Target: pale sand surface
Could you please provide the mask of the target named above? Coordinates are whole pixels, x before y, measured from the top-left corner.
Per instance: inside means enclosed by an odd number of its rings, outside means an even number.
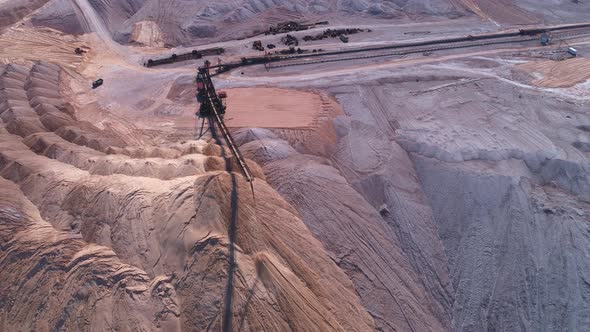
[[[227,125],[230,127],[253,127],[276,128],[303,128],[313,126],[319,114],[322,104],[322,100],[320,96],[314,93],[295,90],[268,88],[239,88],[226,91],[228,94],[227,103],[228,109],[232,111],[227,114]]]

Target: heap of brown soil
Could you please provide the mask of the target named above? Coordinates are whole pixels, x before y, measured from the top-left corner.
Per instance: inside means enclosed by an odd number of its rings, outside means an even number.
[[[132,145],[124,136],[118,137],[91,124],[78,121],[74,108],[61,97],[60,86],[62,70],[54,65],[40,62],[29,66],[8,65],[1,68],[0,85],[8,87],[3,94],[0,131],[0,261],[2,300],[0,307],[0,330],[208,330],[296,330],[323,331],[334,330],[367,331],[375,328],[373,320],[362,305],[350,280],[326,253],[323,247],[302,222],[297,211],[264,182],[264,176],[256,164],[249,161],[257,178],[254,183],[255,201],[249,185],[240,174],[227,171],[238,167],[222,158],[229,154],[221,146],[202,141],[170,142],[161,146]]]

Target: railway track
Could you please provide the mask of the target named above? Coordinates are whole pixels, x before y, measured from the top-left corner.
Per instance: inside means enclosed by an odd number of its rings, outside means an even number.
[[[241,61],[222,64],[210,67],[220,73],[242,67],[261,64],[274,68],[309,64],[372,58],[404,55],[445,50],[504,44],[528,42],[538,40],[543,33],[554,33],[554,37],[563,40],[590,34],[590,23],[572,25],[526,29],[517,31],[480,35],[449,38],[406,43],[401,43],[325,52],[288,55],[271,55],[256,57],[244,57]],[[383,51],[392,51],[385,53],[340,57],[347,55]],[[316,58],[319,60],[309,60],[292,63],[276,64],[282,62],[292,61]]]
[[[523,37],[506,40],[494,40],[485,42],[454,44],[442,46],[409,48],[404,50],[393,52],[374,54],[361,55],[348,57],[343,57],[325,58],[316,60],[302,61],[290,63],[282,63],[282,61],[290,61],[308,58],[311,58],[308,56],[298,57],[296,58],[282,59],[281,62],[275,65],[270,64],[266,67],[270,69],[277,68],[324,63],[346,61],[359,60],[383,57],[400,56],[447,50],[487,46],[504,44],[528,42],[533,41],[538,41],[539,37],[535,36],[523,38]],[[555,34],[553,38],[560,40],[565,40],[577,37],[586,36],[590,36],[590,29],[582,32],[575,32]],[[320,54],[319,57],[332,56],[337,56],[343,53]],[[373,52],[370,50],[359,50],[358,53],[369,52]]]
[[[590,22],[577,24],[531,28],[515,31],[447,38],[414,42],[398,43],[386,45],[356,48],[334,51],[287,55],[270,55],[250,57],[245,57],[238,61],[216,65],[209,67],[220,73],[242,67],[260,64],[269,65],[269,68],[277,68],[300,65],[373,58],[392,56],[399,56],[411,54],[465,48],[533,41],[538,40],[543,33],[554,33],[554,37],[562,40],[585,35],[590,35]],[[178,62],[198,58],[209,51],[220,54],[218,49],[199,51],[157,60],[149,60],[144,66],[153,67],[158,65]],[[391,51],[384,53],[341,57],[350,54],[360,54],[368,52]],[[311,60],[273,65],[275,63],[301,60],[319,57],[319,60]]]
[[[394,56],[400,56],[423,53],[464,48],[477,47],[509,43],[505,41],[495,41],[497,42],[477,43],[466,45],[453,45],[440,47],[422,48],[410,49],[410,50],[376,54],[372,54],[347,57],[340,57],[328,59],[323,59],[291,63],[285,63],[274,65],[269,65],[268,69],[304,65],[315,64],[333,62],[358,60]],[[537,40],[537,38],[520,39],[519,42]],[[364,52],[371,52],[369,51],[361,51]]]
[[[348,54],[357,54],[365,52],[377,52],[395,50],[400,50],[395,52],[347,57],[336,59],[327,59],[271,66],[270,68],[276,68],[308,64],[371,58],[411,54],[490,45],[497,45],[538,40],[543,33],[555,33],[555,37],[562,40],[583,35],[590,35],[590,23],[581,23],[566,25],[542,27],[523,29],[516,31],[504,32],[439,39],[383,45],[324,52],[287,55],[269,55],[243,58],[239,61],[212,66],[209,68],[216,69],[219,74],[236,68],[261,64],[269,65],[274,63],[312,58],[324,58],[332,56],[342,56]],[[151,59],[144,64],[147,67],[151,67],[194,59],[198,59],[205,55],[221,54],[225,50],[218,48],[214,48],[178,55],[174,54],[167,58],[155,60]]]
[[[203,56],[222,55],[225,51],[223,48],[217,47],[216,48],[212,48],[197,50],[192,50],[191,52],[180,54],[173,54],[169,57],[158,59],[149,59],[143,66],[149,67],[153,67],[166,64],[202,58]]]

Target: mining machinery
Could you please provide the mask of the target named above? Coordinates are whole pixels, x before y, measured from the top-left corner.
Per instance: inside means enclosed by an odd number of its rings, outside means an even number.
[[[284,22],[278,24],[274,27],[270,27],[266,34],[272,34],[272,35],[289,32],[307,30],[315,27],[319,25],[326,25],[330,24],[326,21],[311,23],[303,23],[292,21]]]
[[[552,35],[549,33],[543,33],[540,38],[540,42],[542,46],[546,46],[550,45],[550,44],[552,40]]]
[[[227,94],[224,92],[216,93],[209,74],[210,63],[208,60],[203,67],[200,67],[196,78],[197,86],[197,93],[196,98],[200,105],[199,109],[196,116],[203,119],[208,119],[212,116],[216,115],[216,112],[222,120],[227,107],[226,102]]]
[[[224,122],[223,117],[226,111],[226,102],[227,94],[224,92],[217,93],[210,76],[210,62],[206,61],[204,66],[198,68],[197,78],[196,76],[197,92],[196,98],[200,105],[199,109],[196,115],[204,121],[208,120],[211,128],[214,128],[215,124],[219,128],[228,147],[232,154],[242,174],[249,183],[254,195],[253,182],[254,179],[248,166],[245,160],[241,154],[231,135]],[[202,128],[201,133],[202,136]]]

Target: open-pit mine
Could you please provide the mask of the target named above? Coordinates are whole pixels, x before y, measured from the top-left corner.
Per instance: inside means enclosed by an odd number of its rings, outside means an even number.
[[[0,0],[0,331],[530,331],[590,331],[590,2],[585,0],[290,0],[193,0]]]

